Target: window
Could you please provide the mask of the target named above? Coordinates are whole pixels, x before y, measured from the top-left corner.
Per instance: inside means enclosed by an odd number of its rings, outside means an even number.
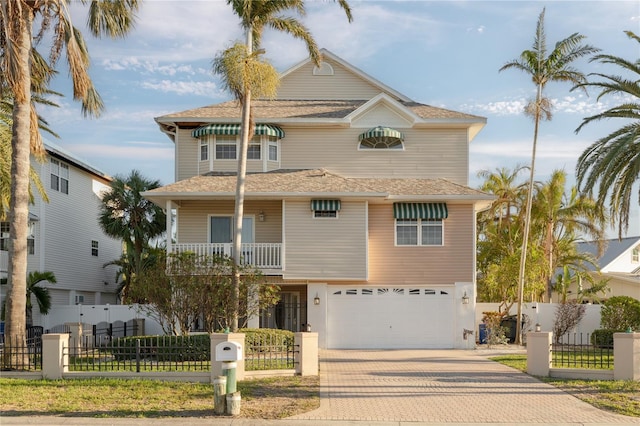
[[[0,222],[0,250],[5,251],[9,251],[10,233],[10,222]],[[35,239],[32,234],[27,237],[27,252],[30,256],[35,254]]]
[[[249,142],[247,153],[247,160],[261,160],[261,143],[260,136],[254,136]]]
[[[268,144],[268,160],[271,161],[278,161],[278,145],[277,138],[273,137],[269,137]]]
[[[94,240],[92,240],[91,243],[91,255],[97,257],[98,255],[98,249],[99,245],[98,241]]]
[[[57,191],[68,194],[69,188],[69,166],[66,164],[58,160],[52,158],[50,161],[51,175],[51,189]]]
[[[0,250],[4,251],[8,251],[10,230],[9,231],[10,226],[10,222],[0,222]]]
[[[335,210],[315,210],[314,213],[314,217],[317,218],[336,218],[337,216],[337,211]]]
[[[313,217],[318,218],[338,218],[337,213],[341,208],[341,204],[340,200],[329,200],[315,199],[311,201],[310,207],[313,212]]]
[[[366,150],[376,149],[395,150],[402,150],[404,149],[402,140],[395,138],[378,138],[376,139],[365,139],[360,142],[359,149]]]
[[[236,135],[217,135],[215,143],[215,158],[218,160],[224,159],[227,160],[235,160],[237,157],[237,152]]]
[[[632,263],[640,263],[640,246],[636,246],[632,251]]]
[[[200,139],[200,161],[207,161],[209,158],[209,145],[208,140],[204,139]]]
[[[440,219],[396,219],[396,244],[400,246],[439,246],[443,245],[443,221]]]

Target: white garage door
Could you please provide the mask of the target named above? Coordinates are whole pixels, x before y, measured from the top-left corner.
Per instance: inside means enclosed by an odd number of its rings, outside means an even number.
[[[433,287],[360,287],[330,286],[328,298],[328,324],[327,335],[329,348],[376,348],[452,348],[454,344],[454,336],[455,312],[453,299],[455,286]]]

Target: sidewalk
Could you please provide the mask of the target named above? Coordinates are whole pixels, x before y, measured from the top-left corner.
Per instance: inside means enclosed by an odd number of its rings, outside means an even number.
[[[321,350],[321,403],[319,409],[283,420],[234,419],[229,417],[140,419],[128,418],[97,419],[88,417],[26,416],[0,418],[0,425],[144,425],[175,426],[177,422],[189,425],[220,425],[239,426],[260,425],[296,426],[351,426],[484,425],[589,425],[593,426],[640,425],[640,418],[621,416],[600,410],[556,388],[521,372],[489,360],[489,356],[524,352],[521,348],[506,347],[502,348],[470,350]]]

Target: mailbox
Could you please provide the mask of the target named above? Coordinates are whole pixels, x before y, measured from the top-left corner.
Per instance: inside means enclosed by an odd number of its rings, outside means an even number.
[[[240,344],[230,341],[217,344],[215,349],[216,361],[238,361],[243,359],[242,348]]]

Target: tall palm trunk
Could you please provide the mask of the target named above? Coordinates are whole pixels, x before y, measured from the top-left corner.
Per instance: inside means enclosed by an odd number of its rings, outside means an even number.
[[[8,274],[9,289],[6,302],[6,318],[5,333],[13,345],[26,344],[26,297],[28,211],[29,189],[31,111],[31,86],[30,57],[32,34],[32,9],[23,4],[20,10],[20,22],[12,22],[13,29],[19,28],[13,35],[16,49],[16,71],[17,77],[14,82],[14,96],[12,140],[11,173],[12,178],[9,215],[10,227],[10,240]],[[25,351],[19,349],[20,355],[10,347],[5,347],[5,361],[9,361],[15,366],[24,365]]]
[[[238,164],[234,216],[234,233],[232,257],[233,257],[233,285],[232,304],[233,310],[231,324],[231,330],[235,332],[238,328],[239,322],[240,273],[240,265],[242,257],[242,232],[245,190],[246,170],[248,146],[251,133],[253,128],[251,120],[251,89],[247,86],[244,91],[242,105],[242,116],[240,150],[238,154]],[[253,42],[251,30],[250,28],[246,30],[246,43],[249,56],[252,52]]]
[[[542,85],[538,84],[537,90],[534,123],[534,132],[531,163],[525,215],[524,232],[519,269],[518,286],[518,299],[517,318],[515,342],[518,345],[522,343],[522,308],[524,297],[525,272],[528,242],[531,218],[531,212],[533,197],[535,165],[538,135],[541,116]]]

